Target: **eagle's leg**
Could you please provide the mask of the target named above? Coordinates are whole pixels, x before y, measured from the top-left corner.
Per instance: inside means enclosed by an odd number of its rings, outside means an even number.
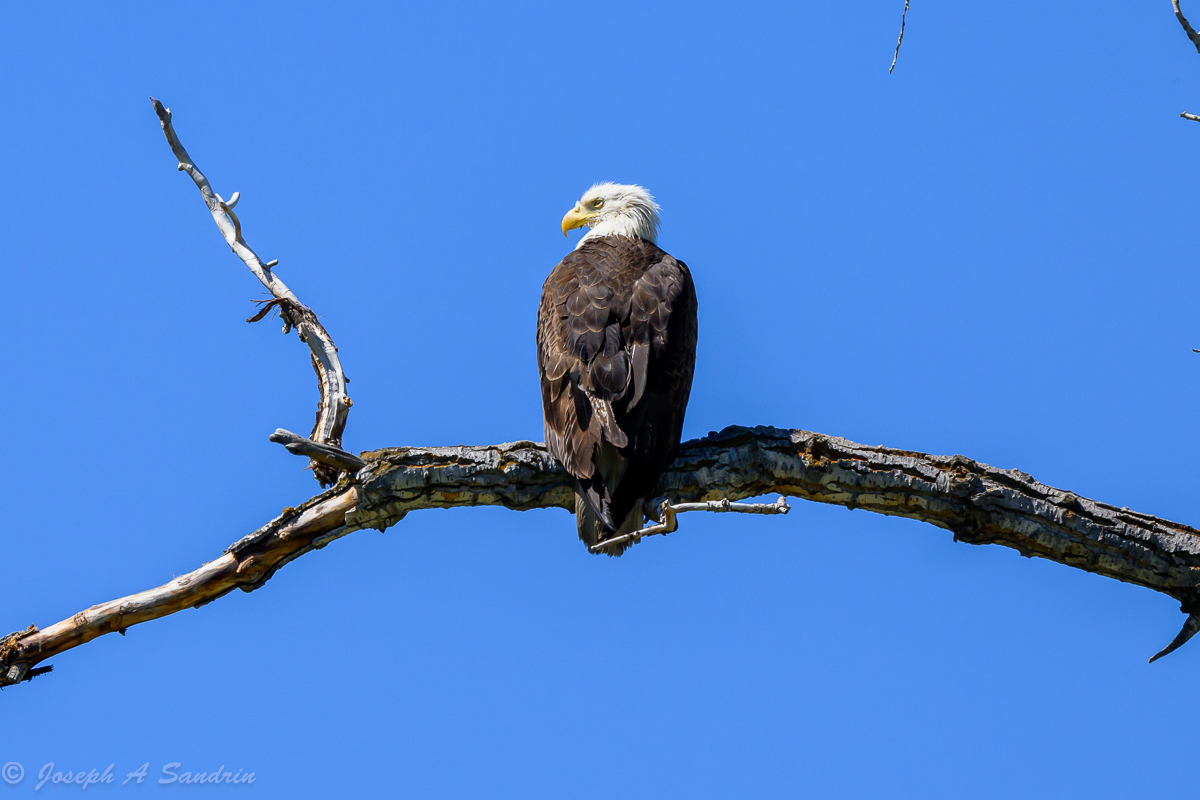
[[[589,548],[594,553],[604,548],[636,542],[645,536],[672,533],[678,529],[677,514],[689,511],[702,511],[760,514],[787,514],[791,509],[782,495],[775,503],[763,504],[731,503],[727,498],[699,503],[687,503],[673,504],[662,498],[659,505],[660,513],[659,522],[636,531],[604,539]]]

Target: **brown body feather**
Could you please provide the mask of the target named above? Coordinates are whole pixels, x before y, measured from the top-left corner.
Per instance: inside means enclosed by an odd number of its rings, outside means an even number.
[[[559,263],[545,281],[538,317],[537,343],[547,449],[576,480],[579,537],[590,546],[615,534],[636,530],[642,523],[641,504],[655,489],[662,470],[672,461],[679,442],[693,376],[697,335],[696,296],[688,268],[649,241],[622,236],[609,236],[588,240]],[[604,550],[618,556],[627,545]]]

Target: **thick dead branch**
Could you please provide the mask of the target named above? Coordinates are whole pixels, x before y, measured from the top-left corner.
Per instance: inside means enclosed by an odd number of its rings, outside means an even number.
[[[1200,615],[1200,532],[1187,526],[1087,499],[1040,483],[1023,472],[995,468],[960,456],[939,456],[853,443],[847,440],[801,430],[733,427],[681,445],[679,455],[660,480],[659,492],[673,504],[776,494],[924,521],[953,532],[956,540],[974,544],[995,544],[1158,591],[1179,600],[1184,613]],[[573,508],[574,496],[567,477],[539,443],[524,441],[492,446],[388,449],[363,454],[368,465],[349,479],[281,515],[230,547],[221,557],[158,588],[97,605],[43,629],[30,628],[0,639],[0,686],[29,676],[36,664],[97,637],[217,599],[232,590],[254,591],[290,560],[361,528],[386,529],[414,510],[489,505],[514,509]],[[1159,656],[1179,646],[1200,627],[1200,617],[1190,616],[1178,638]]]
[[[173,129],[171,112],[158,100],[151,98],[166,138],[178,162],[178,169],[187,173],[194,181],[226,242],[273,296],[259,313],[247,321],[257,321],[273,308],[277,309],[284,321],[284,333],[295,327],[300,338],[309,346],[312,364],[317,376],[320,395],[315,424],[309,439],[339,448],[351,405],[336,346],[311,309],[301,303],[291,290],[270,269],[277,264],[277,259],[264,264],[243,238],[241,224],[234,210],[241,196],[237,191],[226,201],[216,194],[207,179],[194,163]],[[313,460],[311,464],[315,475],[323,487],[337,480],[337,470],[318,460]]]

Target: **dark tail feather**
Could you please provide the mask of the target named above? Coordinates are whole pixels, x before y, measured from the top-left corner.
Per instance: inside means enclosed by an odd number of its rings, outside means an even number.
[[[642,501],[636,502],[630,512],[615,531],[609,529],[584,496],[576,493],[576,519],[579,538],[590,548],[603,540],[635,531],[641,527],[642,519]],[[597,552],[612,556],[619,556],[633,544],[631,539],[616,545],[603,548]]]

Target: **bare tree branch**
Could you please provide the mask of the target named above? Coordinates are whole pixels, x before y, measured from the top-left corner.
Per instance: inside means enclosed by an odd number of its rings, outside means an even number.
[[[1200,53],[1200,35],[1192,27],[1182,12],[1180,5],[1179,0],[1172,0],[1173,11],[1189,39],[1196,48],[1198,53]]]
[[[1161,592],[1178,600],[1188,617],[1181,635],[1156,658],[1180,646],[1200,625],[1200,532],[1190,527],[1088,499],[1044,485],[1021,471],[997,469],[961,456],[941,456],[857,444],[844,439],[801,430],[734,427],[682,444],[677,458],[660,479],[659,492],[673,504],[776,494],[924,521],[953,532],[956,540],[974,544],[995,544]],[[492,446],[388,449],[363,454],[367,467],[231,545],[221,557],[160,587],[92,607],[41,630],[32,627],[0,639],[0,686],[19,681],[42,661],[105,634],[213,601],[236,588],[249,592],[262,586],[283,564],[362,528],[386,529],[414,510],[500,504],[515,511],[542,508],[574,509],[574,497],[569,478],[539,443],[523,441]]]
[[[896,65],[905,30],[906,16],[909,9],[909,4],[910,0],[905,0],[904,9],[902,13],[902,22],[900,31],[892,62],[889,68],[889,74],[892,73]]]
[[[207,179],[194,163],[173,129],[171,112],[158,100],[150,98],[168,142],[178,162],[178,170],[186,172],[193,179],[223,236],[233,251],[248,267],[273,296],[259,313],[247,321],[257,321],[272,309],[277,309],[284,321],[284,333],[295,327],[300,338],[309,346],[313,368],[317,375],[320,395],[315,424],[309,439],[339,448],[351,405],[346,388],[347,384],[334,342],[310,308],[301,303],[291,290],[271,271],[277,260],[264,264],[243,238],[241,224],[234,210],[241,196],[237,191],[226,201],[216,194]],[[323,486],[333,484],[337,478],[337,470],[315,459],[311,463],[314,474]]]

